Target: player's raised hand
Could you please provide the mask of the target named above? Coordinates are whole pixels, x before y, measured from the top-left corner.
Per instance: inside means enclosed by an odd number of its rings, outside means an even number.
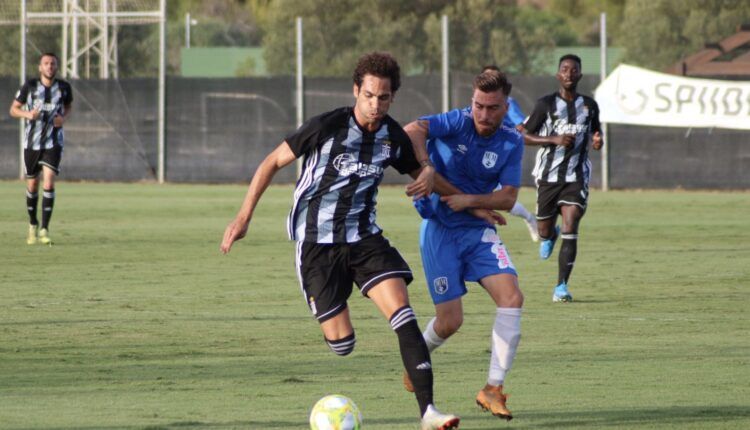
[[[592,148],[595,150],[600,150],[602,147],[604,142],[601,134],[598,130],[593,134],[592,139]]]
[[[563,134],[565,135],[561,135],[553,136],[553,138],[554,144],[559,146],[568,147],[574,144],[575,142],[575,134]]]
[[[249,222],[236,218],[226,227],[220,249],[223,254],[229,253],[234,242],[243,238],[244,238],[247,232]]]
[[[417,199],[429,196],[433,191],[435,176],[435,168],[430,165],[425,165],[419,172],[417,178],[406,186],[406,195]]]
[[[481,219],[491,224],[506,225],[507,223],[506,219],[499,213],[493,210],[475,208],[473,209],[469,209],[468,212],[476,217]]]

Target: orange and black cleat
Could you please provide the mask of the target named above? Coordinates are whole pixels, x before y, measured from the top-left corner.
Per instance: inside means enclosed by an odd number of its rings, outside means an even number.
[[[510,421],[513,417],[511,411],[506,406],[506,402],[508,395],[502,393],[503,386],[494,386],[487,384],[477,395],[476,402],[482,409],[490,411],[495,416]]]

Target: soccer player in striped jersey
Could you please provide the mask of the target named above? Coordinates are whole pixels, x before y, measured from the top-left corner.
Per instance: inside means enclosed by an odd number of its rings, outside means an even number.
[[[290,239],[296,241],[296,269],[306,303],[319,323],[329,348],[337,355],[344,356],[353,352],[355,337],[347,302],[355,282],[363,296],[368,297],[388,320],[398,339],[403,365],[414,383],[423,430],[444,430],[457,428],[460,419],[454,415],[441,413],[433,406],[433,376],[430,355],[409,302],[406,285],[414,279],[411,270],[399,253],[388,241],[375,221],[376,195],[386,167],[391,166],[418,179],[406,187],[409,195],[418,195],[425,185],[423,175],[430,175],[432,167],[424,168],[416,161],[409,138],[397,122],[386,114],[400,85],[400,73],[398,63],[388,54],[374,52],[360,58],[353,75],[354,107],[343,107],[312,118],[284,140],[259,166],[251,182],[243,204],[234,220],[227,226],[220,249],[223,253],[229,252],[234,241],[244,238],[258,201],[278,170],[303,157],[303,171],[297,183],[287,225]]]
[[[10,108],[10,115],[15,118],[25,119],[25,126],[23,143],[24,151],[24,168],[27,181],[26,198],[30,224],[28,229],[27,244],[31,245],[38,242],[51,245],[52,241],[48,231],[55,199],[55,178],[59,171],[63,148],[63,126],[70,114],[73,100],[71,88],[68,82],[56,78],[58,67],[58,57],[53,53],[45,53],[41,56],[38,69],[41,76],[27,80],[19,90]],[[43,178],[42,223],[40,231],[37,215],[39,176],[40,171]]]
[[[579,224],[586,211],[589,193],[588,189],[591,172],[591,163],[588,157],[589,141],[593,149],[598,150],[603,146],[598,105],[592,98],[577,93],[577,86],[581,78],[581,60],[577,55],[570,54],[560,57],[557,75],[560,86],[558,91],[539,99],[531,115],[524,125],[526,131],[525,144],[542,146],[537,153],[533,173],[536,179],[537,191],[537,218],[540,240],[540,257],[548,260],[559,237],[562,241],[558,259],[558,281],[553,293],[553,302],[569,302],[573,299],[568,289],[568,283],[576,259]],[[556,227],[558,215],[562,216],[562,228]]]
[[[477,282],[486,290],[497,309],[491,333],[490,365],[486,384],[477,394],[476,403],[496,416],[508,420],[512,419],[503,390],[506,373],[510,370],[520,338],[520,324],[523,299],[514,265],[492,222],[478,218],[471,213],[471,209],[508,210],[514,206],[520,184],[524,143],[522,135],[513,127],[503,126],[503,119],[508,109],[507,99],[511,86],[504,74],[495,70],[487,70],[474,78],[471,106],[421,118],[405,127],[413,143],[418,159],[431,161],[435,166],[435,190],[425,207],[418,202],[417,209],[424,219],[420,231],[420,248],[428,289],[435,305],[436,315],[428,324],[423,335],[430,351],[436,349],[459,329],[463,321],[462,296],[467,293],[466,281]],[[411,391],[411,382],[405,374],[404,383],[407,390]]]

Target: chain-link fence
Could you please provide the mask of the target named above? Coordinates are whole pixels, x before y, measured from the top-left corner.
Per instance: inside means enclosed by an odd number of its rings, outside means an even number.
[[[74,112],[65,126],[66,140],[61,179],[121,181],[156,180],[158,164],[157,55],[157,28],[147,17],[138,22],[121,20],[107,31],[121,34],[119,46],[106,45],[118,62],[109,64],[109,76],[104,79],[96,52],[74,53],[67,44],[67,74],[72,74],[71,58],[75,58],[77,78],[68,77],[74,89]],[[172,75],[166,79],[165,180],[179,182],[246,182],[264,157],[296,127],[295,82],[290,69],[287,76],[256,78],[184,78]],[[610,186],[617,188],[750,188],[750,149],[747,132],[712,129],[680,129],[613,125],[609,127]],[[441,74],[407,69],[390,114],[404,125],[422,115],[441,111],[442,101]],[[304,84],[305,118],[353,102],[351,78],[306,77]],[[27,75],[34,76],[39,53],[50,50],[61,52],[62,25],[59,19],[37,20],[36,25],[29,25]],[[0,118],[0,178],[18,178],[20,169],[18,121],[3,114]],[[511,76],[514,96],[528,115],[537,99],[556,90],[559,85],[554,77]],[[18,7],[3,1],[0,12],[0,42],[19,65]],[[470,102],[473,71],[450,71],[450,107],[462,107]],[[0,96],[9,106],[19,86],[18,67],[13,70],[1,70]],[[29,0],[29,11],[58,10],[64,2],[69,8],[83,0]],[[159,0],[117,1],[119,10],[144,10],[156,7]],[[531,171],[536,148],[529,147],[524,157],[524,184],[532,185]],[[600,152],[590,151],[594,168],[592,186],[601,185]],[[585,76],[578,89],[591,96],[599,78]],[[293,167],[279,173],[276,181],[289,183],[296,179]],[[407,179],[389,171],[385,183],[404,183]],[[407,38],[392,50],[396,52],[414,51]],[[426,51],[429,64],[439,63],[440,51]],[[85,39],[86,30],[83,18],[77,24],[77,37]],[[89,28],[88,40],[101,44],[100,34]],[[67,41],[73,37],[72,22],[67,17]],[[305,62],[322,63],[321,58],[305,58]],[[458,51],[451,55],[467,55]]]

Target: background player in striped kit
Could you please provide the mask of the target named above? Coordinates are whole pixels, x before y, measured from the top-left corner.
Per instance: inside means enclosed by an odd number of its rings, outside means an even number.
[[[591,163],[588,157],[588,145],[591,140],[593,149],[598,150],[603,146],[598,105],[592,98],[577,93],[577,86],[582,76],[580,57],[571,54],[560,57],[557,75],[560,86],[558,91],[539,99],[524,127],[527,133],[525,141],[526,145],[542,145],[537,154],[533,173],[537,183],[537,217],[540,240],[540,258],[549,259],[559,235],[562,239],[558,262],[558,283],[553,292],[553,302],[572,302],[572,296],[568,289],[568,282],[576,259],[579,224],[586,211],[591,170]],[[558,215],[562,215],[562,229],[556,226]]]
[[[63,149],[63,125],[71,113],[72,93],[70,85],[65,81],[56,78],[58,67],[58,57],[53,53],[46,53],[41,56],[39,64],[39,78],[28,79],[19,90],[10,108],[10,116],[25,119],[24,140],[24,167],[27,180],[26,198],[30,224],[28,230],[27,243],[31,245],[39,242],[52,245],[48,230],[55,199],[55,178],[58,173]],[[37,207],[40,170],[43,177],[42,228],[38,231]]]
[[[308,306],[320,324],[326,342],[333,352],[341,356],[349,355],[355,347],[355,336],[347,303],[354,282],[365,297],[370,298],[389,322],[397,336],[403,363],[414,383],[423,430],[444,430],[458,428],[459,417],[439,412],[433,405],[433,375],[429,352],[417,324],[416,317],[409,303],[406,285],[413,279],[411,270],[396,249],[390,245],[375,222],[375,209],[377,190],[386,167],[393,166],[400,172],[418,177],[420,169],[407,134],[387,113],[400,84],[399,65],[390,55],[376,52],[361,57],[353,74],[354,107],[343,107],[312,118],[286,139],[260,164],[251,182],[244,201],[236,217],[227,227],[221,246],[222,253],[230,252],[233,242],[245,236],[256,205],[277,171],[302,156],[304,168],[295,189],[293,206],[288,219],[289,237],[296,242],[297,272]],[[407,186],[407,194],[417,194],[422,185],[418,181]]]

